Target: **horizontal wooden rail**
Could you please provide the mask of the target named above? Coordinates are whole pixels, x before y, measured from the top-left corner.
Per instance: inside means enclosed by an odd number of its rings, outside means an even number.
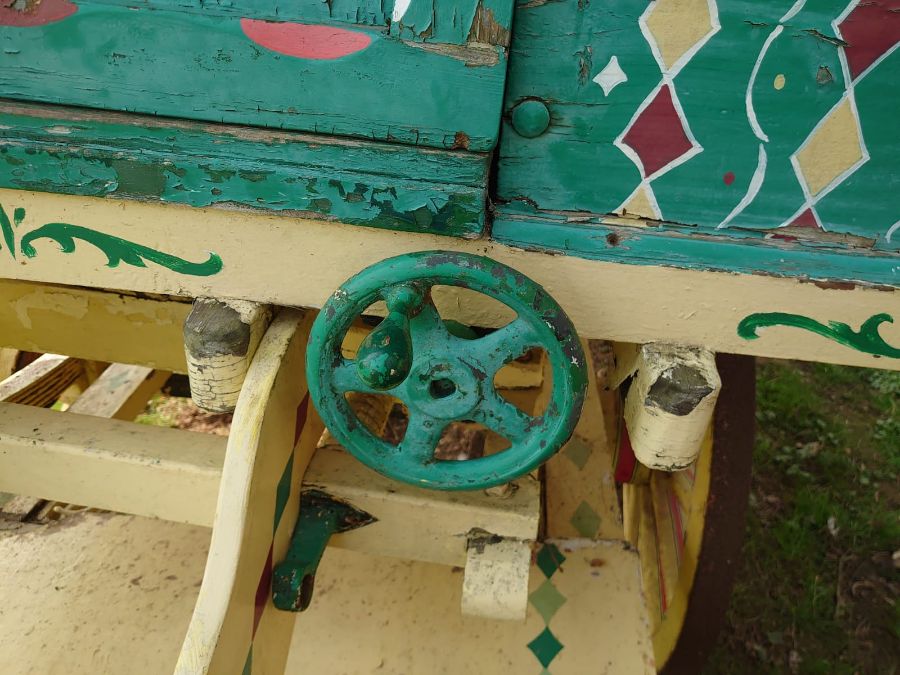
[[[39,496],[43,498],[205,526],[212,525],[225,450],[225,438],[209,435],[32,407],[3,402],[0,406],[0,491]]]
[[[0,402],[0,491],[92,506],[115,511],[205,526],[213,524],[227,438],[223,437]],[[383,478],[341,449],[323,448],[316,452],[304,479],[305,487],[314,487],[370,513],[378,519],[377,523],[331,538],[334,545],[355,550],[452,565],[465,565],[468,537],[481,531],[519,540],[534,540],[537,535],[540,507],[539,483],[527,476],[518,480],[518,489],[504,497],[489,495],[481,491],[466,493],[444,493],[422,490]]]

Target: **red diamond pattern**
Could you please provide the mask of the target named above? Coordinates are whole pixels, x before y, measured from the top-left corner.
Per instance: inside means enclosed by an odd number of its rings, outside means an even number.
[[[844,48],[851,76],[854,80],[885,53],[900,41],[900,0],[877,0],[870,2],[862,2],[846,16],[838,26],[843,40],[848,44]]]
[[[685,131],[684,126],[674,105],[671,85],[665,84],[659,90],[648,106],[643,110],[624,136],[622,142],[634,150],[643,165],[643,177],[648,178],[691,150],[693,146]]]

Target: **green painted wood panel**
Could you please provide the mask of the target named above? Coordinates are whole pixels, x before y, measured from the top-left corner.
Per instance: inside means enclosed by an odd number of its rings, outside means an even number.
[[[0,187],[90,196],[145,199],[194,206],[229,205],[337,219],[343,222],[393,229],[467,237],[478,236],[483,228],[488,157],[483,154],[422,149],[396,144],[343,140],[233,126],[165,121],[150,117],[23,104],[0,103]]]
[[[900,2],[893,0],[634,0],[527,2],[518,4],[512,43],[498,176],[498,195],[508,215],[539,210],[602,214],[629,212],[654,220],[692,226],[691,232],[727,239],[718,261],[713,247],[700,265],[724,269],[736,267],[727,250],[742,233],[756,232],[780,239],[797,238],[850,254],[900,250],[900,127],[895,120],[900,106]],[[516,127],[525,123],[516,106],[535,98],[549,109],[549,127],[536,133]],[[773,265],[758,270],[775,272],[779,265],[777,248],[769,254]],[[895,284],[897,276],[872,273],[872,278]],[[565,248],[565,230],[560,231],[555,248]],[[867,274],[850,266],[847,279]]]
[[[824,245],[814,240],[766,239],[764,233],[751,231],[714,235],[703,233],[690,226],[660,225],[656,227],[639,227],[610,224],[602,219],[585,217],[569,220],[563,215],[536,212],[530,215],[503,209],[492,223],[492,238],[501,243],[525,249],[625,264],[664,266],[684,269],[790,277],[814,280],[826,288],[858,283],[888,287],[900,287],[900,261],[895,253],[883,251],[867,251]]]
[[[512,0],[404,0],[382,6],[369,0],[300,1],[284,8],[275,2],[201,3],[197,0],[148,2],[42,0],[39,4],[24,3],[31,13],[0,6],[0,97],[374,139],[447,149],[490,150],[496,143],[505,77]]]

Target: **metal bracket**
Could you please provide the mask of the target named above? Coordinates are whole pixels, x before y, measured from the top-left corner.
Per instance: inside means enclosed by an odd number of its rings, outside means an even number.
[[[293,532],[286,558],[273,569],[273,600],[275,607],[281,610],[299,612],[306,610],[309,606],[313,595],[315,574],[330,537],[334,534],[358,528],[376,522],[376,518],[367,513],[338,500],[319,490],[306,490],[301,497],[299,517]]]

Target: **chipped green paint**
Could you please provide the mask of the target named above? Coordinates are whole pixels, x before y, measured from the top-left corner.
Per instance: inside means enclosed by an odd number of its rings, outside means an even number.
[[[504,483],[537,467],[556,452],[571,435],[582,409],[587,379],[585,358],[576,331],[562,309],[540,286],[517,271],[487,258],[454,252],[432,251],[403,255],[374,264],[343,284],[326,303],[312,327],[307,356],[310,395],[325,423],[339,441],[361,461],[388,477],[422,487],[447,490],[473,490]],[[498,299],[518,314],[515,321],[477,340],[460,337],[443,322],[428,295],[435,284],[465,287]],[[544,348],[553,369],[551,398],[545,411],[537,417],[526,414],[499,396],[492,383],[499,368],[533,348]],[[471,420],[482,424],[511,441],[511,447],[500,453],[468,461],[435,461],[433,454],[444,428],[455,420]],[[387,394],[404,401],[409,411],[409,423],[404,437],[397,447],[373,435],[357,418],[344,395],[352,391]],[[354,361],[343,358],[340,346],[353,321],[368,307],[379,299],[386,302],[389,316],[366,340]]]
[[[758,328],[781,326],[798,328],[812,332],[864,353],[880,357],[900,358],[900,348],[894,347],[885,342],[879,332],[879,326],[884,323],[893,323],[893,318],[888,313],[880,313],[869,318],[856,330],[844,323],[830,320],[827,325],[805,316],[779,312],[751,314],[739,323],[737,330],[739,336],[747,340],[759,339]]]
[[[210,252],[207,259],[202,262],[194,262],[118,237],[77,225],[51,221],[24,234],[21,238],[19,245],[21,252],[28,258],[35,258],[38,252],[33,243],[41,239],[49,239],[55,241],[63,253],[73,253],[76,249],[76,240],[84,241],[106,254],[108,267],[117,267],[120,262],[137,267],[146,267],[147,260],[178,273],[193,276],[211,276],[221,271],[223,266],[222,259],[218,254]],[[13,259],[17,257],[13,230],[5,209],[0,204],[0,225],[7,250]],[[14,210],[17,226],[24,220],[25,212],[21,207]]]
[[[273,571],[272,587],[273,601],[276,608],[286,611],[300,612],[307,609],[312,599],[316,571],[331,535],[361,527],[376,521],[374,517],[347,504],[336,500],[326,493],[316,490],[307,490],[301,495],[300,510],[285,559],[276,565]]]
[[[25,28],[0,25],[0,97],[328,134],[446,149],[461,147],[473,151],[489,151],[496,143],[506,69],[506,41],[511,23],[513,0],[414,0],[400,21],[391,21],[391,7],[366,0],[309,1],[285,3],[172,1],[152,4],[98,0],[81,0],[75,13],[61,21]],[[337,57],[297,57],[250,38],[241,25],[245,18],[293,22],[301,30],[311,24],[339,30],[366,43],[362,50]],[[314,40],[302,37],[300,45]]]
[[[407,231],[469,237],[480,235],[484,225],[485,197],[489,157],[475,153],[445,152],[380,143],[315,138],[294,133],[280,133],[113,114],[100,115],[65,109],[0,103],[0,187],[90,196],[143,199],[201,207],[227,203],[276,212],[307,213],[347,223]]]
[[[518,2],[512,42],[498,165],[498,195],[510,211],[527,210],[527,205],[577,215],[622,212],[639,189],[653,197],[635,208],[659,221],[680,223],[714,239],[746,230],[793,236],[779,231],[811,206],[826,232],[819,230],[811,217],[801,221],[805,234],[864,238],[867,248],[898,252],[900,238],[894,229],[900,212],[900,136],[896,132],[900,54],[888,38],[879,39],[893,10],[883,2],[851,4],[846,0],[775,1],[718,0],[710,3],[669,3],[640,0]],[[835,133],[812,164],[833,162],[840,154],[846,163],[834,166],[821,190],[811,187],[796,161],[797,153],[831,112],[849,101],[851,123],[843,133]],[[546,102],[550,110],[550,128],[537,139],[515,133],[517,105],[534,96]],[[851,66],[870,50],[865,72]]]
[[[684,269],[731,272],[892,286],[900,286],[900,264],[896,253],[853,248],[831,247],[809,240],[784,241],[766,238],[765,233],[733,230],[716,237],[700,234],[693,227],[667,223],[644,227],[629,227],[603,217],[581,216],[573,223],[563,214],[532,211],[529,215],[500,207],[491,228],[492,238],[501,243],[521,248],[574,256],[587,259],[639,265],[660,265]]]

